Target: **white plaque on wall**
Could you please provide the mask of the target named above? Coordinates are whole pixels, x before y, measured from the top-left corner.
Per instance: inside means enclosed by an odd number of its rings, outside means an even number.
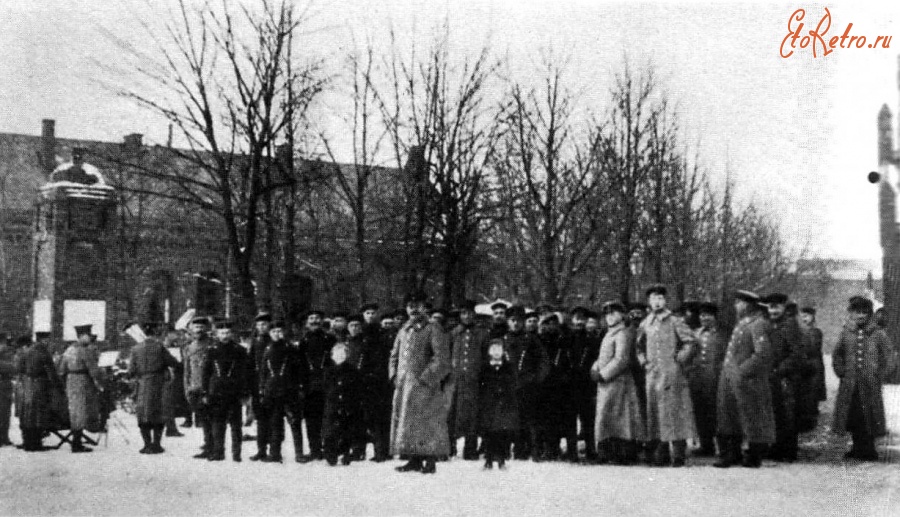
[[[51,300],[35,300],[33,307],[33,332],[51,332],[52,328],[52,312]]]
[[[93,325],[92,333],[96,335],[99,341],[105,341],[106,305],[106,301],[82,300],[65,300],[63,303],[63,339],[67,341],[73,341],[77,339],[74,327],[89,324]]]

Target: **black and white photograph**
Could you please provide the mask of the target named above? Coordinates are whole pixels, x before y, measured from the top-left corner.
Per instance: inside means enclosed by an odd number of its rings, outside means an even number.
[[[900,506],[900,42],[900,2],[749,2],[537,0],[80,0],[6,0],[0,11],[0,516],[319,515],[899,516]]]

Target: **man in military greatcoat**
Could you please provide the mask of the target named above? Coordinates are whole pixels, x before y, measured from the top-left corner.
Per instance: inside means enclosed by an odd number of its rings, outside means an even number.
[[[307,314],[305,327],[299,343],[300,351],[305,360],[307,369],[306,376],[307,381],[304,400],[304,414],[310,453],[301,460],[307,462],[323,459],[323,449],[322,427],[324,412],[324,369],[329,358],[330,352],[336,341],[335,336],[323,329],[324,312],[314,309]]]
[[[891,344],[886,332],[873,322],[873,303],[868,299],[857,295],[848,301],[849,321],[841,331],[836,348],[832,354],[833,368],[840,381],[835,407],[832,428],[833,432],[840,434],[850,431],[853,441],[851,450],[844,455],[845,459],[855,459],[865,461],[876,461],[878,457],[874,440],[886,432],[885,411],[881,387],[890,369],[888,362]]]
[[[717,436],[719,444],[719,458],[713,466],[720,468],[726,468],[738,463],[750,468],[759,468],[767,446],[775,441],[775,429],[769,377],[772,373],[772,355],[767,322],[760,304],[760,297],[753,292],[741,290],[736,292],[734,305],[738,321],[728,343],[720,377],[717,398]],[[742,459],[742,441],[748,441],[748,449]]]
[[[135,412],[144,446],[139,452],[143,454],[158,454],[165,451],[161,446],[162,433],[169,414],[164,394],[167,379],[178,364],[176,360],[156,338],[151,337],[132,346],[128,373],[136,382],[134,399],[135,403]]]
[[[549,360],[549,371],[543,382],[541,390],[542,446],[544,459],[555,460],[560,458],[560,440],[564,438],[567,444],[564,459],[570,462],[578,462],[577,439],[577,416],[573,386],[576,361],[571,341],[561,330],[558,316],[551,313],[541,321],[539,333],[541,342]]]
[[[726,346],[725,338],[717,323],[718,307],[710,303],[700,303],[697,307],[699,327],[696,331],[698,350],[687,372],[697,431],[700,441],[700,448],[694,453],[700,456],[715,456],[714,440],[716,429],[716,397],[718,389],[718,381]]]
[[[805,413],[809,421],[802,426],[808,430],[814,429],[818,423],[819,409],[819,403],[825,401],[827,398],[823,352],[823,333],[816,325],[816,309],[812,307],[803,307],[800,311],[801,330],[804,332],[806,340],[806,360],[811,366],[811,373],[808,379],[807,388],[804,393],[803,400],[806,407]]]
[[[59,376],[65,380],[70,422],[70,428],[72,432],[71,449],[73,453],[91,452],[91,449],[83,445],[83,434],[85,430],[95,432],[100,431],[100,394],[103,381],[101,371],[98,365],[98,356],[90,346],[92,335],[92,325],[75,326],[77,341],[70,345],[63,354],[58,367]]]
[[[54,426],[54,417],[51,404],[53,391],[61,389],[61,384],[45,339],[40,339],[32,345],[30,336],[22,336],[17,340],[18,352],[15,357],[15,366],[21,387],[19,392],[21,396],[16,401],[17,406],[16,410],[19,421],[23,443],[21,448],[28,452],[43,450],[42,443],[43,433]]]
[[[250,360],[249,387],[251,391],[251,405],[256,424],[256,434],[257,451],[255,455],[249,456],[251,461],[265,460],[268,454],[269,439],[272,433],[269,425],[273,419],[269,412],[269,407],[262,404],[261,400],[259,380],[263,372],[263,357],[271,340],[269,335],[272,318],[271,314],[267,312],[261,312],[254,318],[254,330],[251,341],[249,355]]]
[[[781,293],[773,293],[762,299],[768,308],[770,328],[769,332],[773,355],[773,371],[770,379],[776,428],[776,443],[770,448],[768,457],[772,460],[790,462],[796,461],[798,450],[798,428],[797,423],[799,390],[803,373],[804,359],[804,344],[803,337],[796,319],[785,314],[789,297]]]
[[[203,400],[203,372],[209,348],[213,345],[209,335],[210,320],[205,317],[196,317],[191,320],[189,332],[191,337],[191,342],[184,348],[182,363],[184,367],[184,379],[185,395],[195,417],[194,422],[203,431],[203,440],[200,453],[194,455],[194,459],[208,459],[211,453],[212,439],[212,429],[208,414],[208,406]]]
[[[667,289],[661,285],[655,285],[646,290],[646,294],[651,312],[640,325],[638,332],[638,358],[646,372],[647,412],[647,438],[655,447],[653,463],[658,466],[669,464],[674,467],[684,466],[686,457],[686,440],[696,438],[696,431],[689,387],[684,371],[693,357],[697,339],[682,319],[675,316],[667,307]]]
[[[225,439],[226,425],[230,427],[232,460],[236,462],[241,462],[242,426],[241,399],[248,392],[247,379],[249,368],[248,354],[234,339],[232,332],[232,323],[228,321],[220,321],[215,324],[216,342],[208,349],[202,369],[202,390],[204,403],[207,405],[212,434],[212,446],[208,461],[221,461],[225,459]]]
[[[489,331],[476,326],[475,302],[470,300],[463,303],[460,309],[460,324],[451,331],[451,360],[453,368],[454,390],[450,424],[451,447],[459,437],[464,437],[463,460],[478,460],[478,414],[479,376],[489,340]]]
[[[450,449],[445,396],[443,392],[443,382],[451,372],[449,337],[440,327],[427,321],[425,309],[426,295],[421,292],[408,294],[404,302],[410,319],[397,334],[389,361],[389,377],[395,389],[394,393],[391,426],[391,454],[406,457],[410,460],[395,470],[402,472],[419,472],[430,474],[436,471],[436,457],[449,455]]]

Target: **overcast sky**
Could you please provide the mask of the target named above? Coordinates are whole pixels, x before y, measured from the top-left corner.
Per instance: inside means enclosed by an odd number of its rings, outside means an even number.
[[[627,54],[635,64],[651,60],[662,78],[662,85],[677,103],[685,144],[699,150],[704,165],[719,184],[729,163],[742,200],[764,205],[781,219],[783,235],[796,248],[808,243],[817,255],[845,258],[880,259],[877,221],[876,188],[865,181],[866,173],[877,168],[876,116],[883,103],[897,112],[899,36],[900,2],[828,4],[832,17],[830,35],[840,35],[851,22],[851,35],[897,35],[890,49],[839,49],[827,56],[814,58],[808,48],[785,60],[778,55],[792,13],[799,7],[807,9],[806,25],[815,25],[824,14],[824,7],[805,3],[714,5],[691,3],[614,4],[583,1],[379,1],[315,1],[312,5],[313,25],[318,28],[309,41],[312,50],[334,61],[367,37],[384,47],[389,26],[406,38],[430,39],[430,29],[449,16],[453,52],[457,55],[474,54],[486,43],[507,61],[512,75],[527,83],[544,49],[569,60],[570,80],[583,105],[602,112],[611,77]],[[127,133],[143,133],[148,143],[165,142],[166,124],[102,88],[96,78],[103,75],[96,62],[117,63],[121,51],[102,35],[101,27],[143,47],[150,47],[138,20],[153,22],[163,18],[170,0],[109,2],[105,0],[44,0],[40,2],[7,1],[0,5],[0,114],[0,132],[39,134],[42,117],[57,120],[57,136],[118,141]]]

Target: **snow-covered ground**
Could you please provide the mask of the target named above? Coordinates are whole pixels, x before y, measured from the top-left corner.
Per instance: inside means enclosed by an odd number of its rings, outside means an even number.
[[[200,430],[185,428],[186,437],[164,439],[165,454],[139,455],[140,439],[133,416],[120,412],[114,417],[126,425],[126,431],[111,423],[109,438],[90,454],[71,454],[68,449],[29,454],[11,447],[0,448],[0,515],[471,515],[658,515],[662,516],[735,515],[900,515],[900,453],[893,452],[885,463],[844,463],[841,459],[847,442],[826,434],[827,413],[819,432],[804,436],[800,462],[790,465],[765,462],[763,469],[714,469],[709,459],[692,459],[686,469],[635,467],[585,466],[512,461],[506,471],[481,471],[481,463],[456,460],[439,464],[437,475],[401,474],[392,470],[400,461],[377,464],[368,461],[346,466],[329,467],[324,462],[302,465],[289,461],[283,464],[262,464],[246,461],[255,450],[255,442],[244,442],[244,462],[210,462],[191,459],[200,444]],[[291,447],[286,443],[286,457],[293,458]],[[11,436],[19,442],[17,426]],[[833,396],[834,380],[829,383]]]

